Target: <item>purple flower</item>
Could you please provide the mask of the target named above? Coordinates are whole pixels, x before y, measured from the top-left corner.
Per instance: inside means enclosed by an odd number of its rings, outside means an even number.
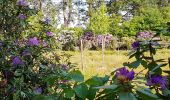
[[[43,40],[42,43],[43,47],[44,47],[48,46],[47,42]]]
[[[53,36],[53,33],[51,32],[46,32],[46,35],[49,36]]]
[[[12,61],[12,65],[14,66],[23,65],[24,64],[20,58],[20,57],[17,56],[13,58]]]
[[[166,89],[168,85],[167,77],[159,75],[154,75],[156,76],[150,75],[147,81],[147,84],[145,85],[150,86],[160,87],[162,89]]]
[[[38,46],[39,45],[39,41],[37,37],[32,37],[34,38],[29,38],[28,43],[30,46]]]
[[[121,67],[123,68],[118,69],[116,73],[116,76],[118,80],[120,83],[124,83],[130,81],[134,78],[134,74],[135,74],[133,70],[129,72],[125,67]]]
[[[41,94],[43,91],[41,87],[36,87],[34,90],[35,93],[37,94]]]
[[[26,6],[28,6],[27,2],[24,0],[19,0],[17,3],[17,5],[25,7]]]
[[[47,17],[46,17],[44,22],[47,24],[49,24],[51,20]]]
[[[68,68],[69,67],[65,64],[61,64],[62,69],[67,70]]]
[[[82,39],[89,41],[87,40],[93,40],[94,38],[94,34],[92,32],[89,32],[85,33],[82,37]]]
[[[20,14],[19,13],[18,18],[22,20],[26,19],[26,15],[22,14]]]
[[[154,34],[148,31],[143,31],[145,32],[141,32],[137,33],[137,38],[146,38],[144,39],[148,38],[152,38]]]
[[[139,42],[133,42],[132,44],[132,48],[135,49],[139,48],[139,44],[140,46]]]
[[[30,56],[31,54],[31,52],[27,50],[25,50],[20,54],[23,56]]]

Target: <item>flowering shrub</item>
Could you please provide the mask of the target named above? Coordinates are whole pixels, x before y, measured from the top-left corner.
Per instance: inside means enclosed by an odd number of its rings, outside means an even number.
[[[86,33],[80,38],[78,42],[78,46],[80,47],[80,40],[82,39],[83,40],[83,44],[84,48],[95,50],[97,49],[101,49],[102,47],[102,40],[105,45],[105,48],[108,49],[113,49],[113,43],[114,45],[113,40],[115,43],[113,36],[111,34],[99,35],[95,36],[92,32],[88,32]]]
[[[75,42],[76,38],[73,33],[75,33],[73,31],[63,30],[62,31],[58,33],[56,40],[60,43],[60,47],[59,45],[60,49],[68,51],[69,50],[75,50],[75,45],[76,43]]]
[[[42,21],[43,17],[40,12],[34,9],[29,8],[28,4],[30,4],[24,0],[4,0],[0,2],[1,6],[0,7],[3,13],[0,20],[1,24],[1,31],[0,36],[1,34],[0,43],[0,60],[1,58],[0,67],[0,99],[5,100],[16,100],[25,99],[23,100],[31,99],[44,95],[44,97],[51,94],[55,93],[58,95],[62,95],[61,90],[64,91],[64,88],[71,86],[65,81],[69,79],[67,75],[69,71],[73,66],[68,60],[69,56],[65,55],[58,56],[55,52],[56,46],[52,44],[56,44],[56,40],[54,37],[53,28],[50,24],[45,21]],[[68,58],[65,61],[61,63],[60,57],[64,57]],[[68,67],[63,68],[63,63]],[[53,56],[48,55],[52,54]]]
[[[136,61],[129,63],[124,63],[124,66],[127,66],[116,70],[117,71],[112,72],[113,77],[112,78],[111,82],[107,81],[111,84],[109,85],[96,87],[96,89],[102,89],[101,95],[97,95],[97,99],[113,99],[128,100],[126,99],[133,100],[140,99],[144,100],[157,99],[168,99],[170,94],[169,93],[169,84],[168,80],[169,76],[162,76],[162,72],[163,72],[161,68],[162,67],[166,65],[166,63],[161,64],[159,63],[163,61],[163,59],[154,60],[154,56],[156,53],[156,49],[158,49],[161,47],[158,42],[159,41],[155,39],[157,36],[157,34],[151,32],[145,31],[146,32],[141,32],[137,33],[136,40],[132,45],[132,52],[129,53],[130,58],[135,57]],[[128,71],[126,67],[134,69],[138,69],[139,65],[143,66],[144,69],[142,69],[139,73],[135,73],[133,70],[129,71]],[[143,76],[144,70],[148,71]],[[149,52],[149,57],[148,55]]]

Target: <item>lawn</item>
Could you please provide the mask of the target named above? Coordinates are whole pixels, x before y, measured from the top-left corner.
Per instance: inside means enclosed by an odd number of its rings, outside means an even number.
[[[83,59],[84,69],[82,70],[81,57],[81,53],[77,51],[65,51],[66,54],[68,54],[72,55],[70,59],[72,63],[75,63],[80,70],[81,70],[85,76],[86,79],[92,76],[97,75],[101,76],[106,75],[113,71],[114,70],[123,66],[123,62],[128,62],[136,60],[134,59],[129,59],[127,55],[129,51],[105,51],[104,60],[104,65],[102,62],[102,52],[100,51],[83,51]],[[168,57],[170,57],[170,50],[166,49],[161,49],[163,50],[159,50],[155,56],[155,59],[165,59],[166,63],[168,61]],[[136,69],[135,72],[138,72],[143,69],[140,65],[140,67],[137,71]],[[162,69],[169,69],[168,64],[167,66]],[[63,51],[62,52],[63,54]]]

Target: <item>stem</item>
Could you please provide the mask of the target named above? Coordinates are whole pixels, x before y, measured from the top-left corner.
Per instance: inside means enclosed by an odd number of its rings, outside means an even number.
[[[139,72],[135,75],[137,76],[142,72],[148,68],[145,68],[143,69]]]

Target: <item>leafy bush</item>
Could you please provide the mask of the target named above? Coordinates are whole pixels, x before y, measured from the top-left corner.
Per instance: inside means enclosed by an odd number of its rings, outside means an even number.
[[[122,37],[121,40],[123,44],[122,45],[126,46],[129,51],[131,49],[131,45],[135,40],[134,41],[133,37]]]
[[[1,10],[3,14],[0,20],[2,27],[1,27],[0,50],[1,50],[0,55],[1,62],[0,63],[0,99],[4,100],[8,99],[12,99],[16,100],[21,99],[32,99],[38,95],[50,95],[57,92],[57,95],[61,95],[59,90],[63,90],[67,85],[67,79],[66,75],[73,65],[67,60],[61,63],[60,57],[70,57],[65,55],[59,56],[54,52],[56,48],[55,43],[56,45],[56,40],[54,37],[53,28],[50,24],[45,21],[42,21],[43,18],[42,13],[34,9],[30,9],[28,3],[24,0],[18,0],[20,1],[12,0],[3,0],[1,2]],[[48,57],[49,54],[52,54],[53,56]]]

